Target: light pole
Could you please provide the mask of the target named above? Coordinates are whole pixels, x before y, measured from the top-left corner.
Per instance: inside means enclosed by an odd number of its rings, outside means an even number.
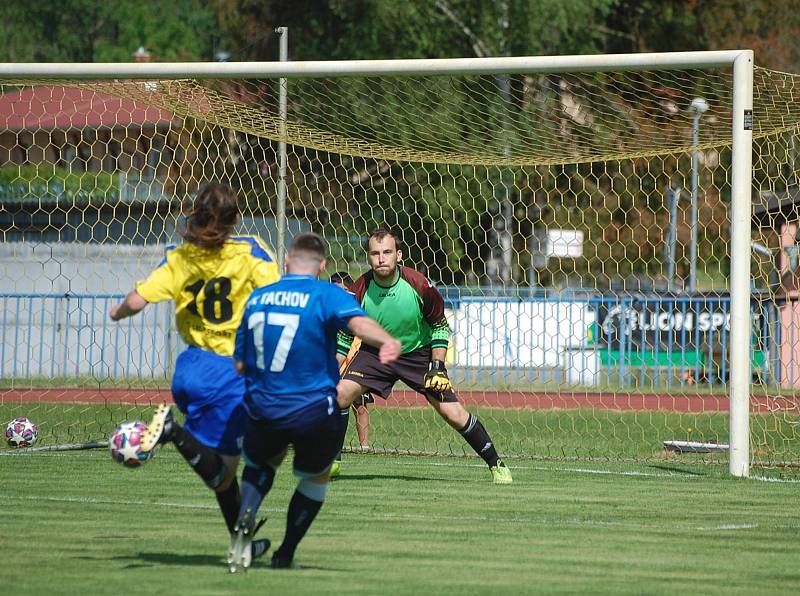
[[[699,153],[696,148],[692,153],[691,168],[691,226],[689,292],[692,293],[696,292],[697,270],[697,251],[698,202],[697,197],[698,185]],[[690,106],[690,110],[693,115],[692,134],[692,142],[695,148],[699,142],[699,127],[701,115],[710,109],[707,101],[703,98],[699,97],[692,100]]]
[[[670,214],[669,218],[667,244],[667,286],[668,292],[673,293],[676,291],[675,277],[676,259],[677,219],[678,204],[682,191],[679,186],[674,187],[670,185],[667,190]]]

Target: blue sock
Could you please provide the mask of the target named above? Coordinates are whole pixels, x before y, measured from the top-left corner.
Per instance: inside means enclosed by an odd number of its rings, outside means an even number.
[[[268,465],[263,468],[256,467],[246,464],[242,474],[241,493],[241,503],[239,514],[240,520],[245,510],[250,509],[252,513],[252,519],[254,520],[260,505],[266,495],[272,487],[276,471],[275,469]]]

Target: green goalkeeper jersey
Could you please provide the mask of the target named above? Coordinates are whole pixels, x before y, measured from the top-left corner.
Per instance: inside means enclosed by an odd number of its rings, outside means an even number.
[[[444,311],[444,302],[442,296],[422,274],[415,270],[407,267],[398,267],[398,274],[395,283],[388,287],[381,286],[375,280],[372,271],[363,274],[350,289],[367,314],[381,324],[387,332],[402,342],[403,354],[428,346],[447,348],[449,340],[450,330]],[[343,355],[347,354],[352,337],[342,334],[339,339],[338,351]]]

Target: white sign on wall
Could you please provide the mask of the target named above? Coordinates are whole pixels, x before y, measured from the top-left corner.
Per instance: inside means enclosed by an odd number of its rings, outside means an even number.
[[[531,367],[558,366],[561,352],[567,347],[586,344],[588,332],[595,319],[595,310],[587,302],[533,301],[520,302],[512,301],[464,301],[458,310],[452,312],[451,324],[456,351],[455,360],[458,365],[473,367]]]
[[[547,231],[547,244],[546,255],[549,257],[564,258],[578,258],[583,256],[583,249],[584,235],[583,231],[577,230],[568,230],[556,229]]]

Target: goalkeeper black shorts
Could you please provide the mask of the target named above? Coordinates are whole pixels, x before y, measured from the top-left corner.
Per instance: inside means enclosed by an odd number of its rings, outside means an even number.
[[[398,380],[402,381],[416,392],[441,402],[458,402],[455,392],[451,390],[439,393],[424,388],[424,378],[429,369],[431,358],[431,347],[426,347],[401,355],[399,359],[389,364],[381,364],[374,348],[363,346],[355,355],[342,378],[356,382],[364,387],[372,393],[377,394],[385,399],[389,396],[394,385]]]
[[[372,404],[375,400],[371,393],[367,392],[359,396],[353,401],[353,405],[358,406]]]

